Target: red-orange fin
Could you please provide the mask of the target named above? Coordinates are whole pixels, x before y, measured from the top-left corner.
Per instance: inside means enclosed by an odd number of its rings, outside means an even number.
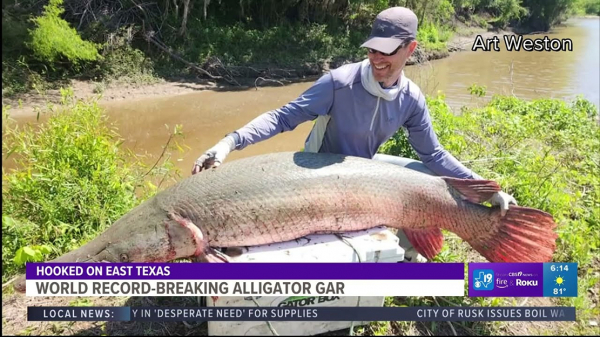
[[[485,180],[463,179],[448,177],[442,177],[446,182],[448,184],[455,189],[469,201],[475,203],[480,203],[488,200],[492,197],[494,193],[501,191],[501,188],[497,182],[490,180]]]
[[[442,248],[444,240],[442,232],[439,228],[431,228],[429,229],[403,229],[404,233],[417,252],[425,257],[429,260],[433,259],[437,255],[439,254]]]
[[[494,225],[497,229],[492,236],[479,237],[469,244],[490,262],[551,262],[556,248],[556,240],[558,236],[555,230],[557,225],[551,215],[543,211],[532,208],[511,205],[505,217],[501,217],[498,210],[496,214],[498,222]]]

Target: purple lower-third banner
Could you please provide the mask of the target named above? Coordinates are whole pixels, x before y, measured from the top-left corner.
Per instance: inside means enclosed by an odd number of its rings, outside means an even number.
[[[464,275],[465,265],[461,263],[28,263],[26,267],[26,296],[33,296],[248,296],[252,295],[261,296],[465,296]]]
[[[287,279],[302,280],[318,279],[323,280],[464,280],[464,263],[303,263],[49,263],[26,263],[26,280],[137,280],[141,279],[222,280],[283,280]]]

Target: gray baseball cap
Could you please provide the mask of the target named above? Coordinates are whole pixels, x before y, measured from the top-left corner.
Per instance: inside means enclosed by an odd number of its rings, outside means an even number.
[[[371,33],[369,37],[360,47],[363,47],[375,49],[384,53],[391,53],[403,43],[407,39],[416,39],[418,24],[418,19],[414,12],[407,8],[403,7],[393,7],[380,12],[377,16],[373,24]]]

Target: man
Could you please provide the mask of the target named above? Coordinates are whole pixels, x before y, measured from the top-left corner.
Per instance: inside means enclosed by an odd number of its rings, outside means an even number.
[[[193,175],[202,170],[220,165],[230,152],[267,139],[279,133],[293,130],[301,123],[314,120],[315,124],[306,140],[304,151],[343,154],[380,160],[404,166],[429,174],[470,179],[483,179],[460,163],[440,145],[434,132],[424,96],[417,85],[403,75],[403,67],[416,48],[417,16],[410,10],[401,6],[383,10],[375,19],[370,36],[361,46],[368,48],[368,60],[343,66],[321,77],[307,90],[296,99],[282,107],[262,114],[243,127],[228,135],[198,158],[192,170]],[[377,153],[378,148],[401,128],[407,129],[409,142],[423,162]],[[423,262],[427,260],[413,249],[402,231],[398,231],[401,246],[406,250],[406,260]],[[517,203],[513,197],[503,192],[498,192],[490,200],[491,204],[500,205],[504,216],[510,203]]]

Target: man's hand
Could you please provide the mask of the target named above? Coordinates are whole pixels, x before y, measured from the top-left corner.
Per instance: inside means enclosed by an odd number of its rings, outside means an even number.
[[[511,203],[517,206],[517,202],[513,196],[501,191],[500,192],[496,192],[491,198],[490,200],[489,200],[492,205],[497,206],[499,205],[501,209],[501,214],[504,218],[507,212],[509,207],[509,203]]]
[[[225,159],[230,152],[235,148],[235,141],[232,136],[228,135],[216,144],[216,145],[209,149],[196,160],[192,169],[192,175],[198,173],[204,169],[209,169],[214,167],[218,167]]]

